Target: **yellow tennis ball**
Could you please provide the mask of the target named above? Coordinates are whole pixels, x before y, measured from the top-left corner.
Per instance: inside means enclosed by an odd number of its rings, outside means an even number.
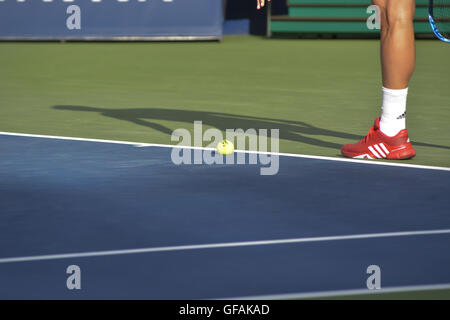
[[[232,142],[228,140],[222,140],[222,141],[218,143],[217,148],[218,153],[224,155],[229,155],[233,154],[234,150],[234,146]]]

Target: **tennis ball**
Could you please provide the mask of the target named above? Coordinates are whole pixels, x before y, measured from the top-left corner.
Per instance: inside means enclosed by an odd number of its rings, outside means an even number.
[[[218,153],[224,155],[229,155],[233,154],[234,150],[234,146],[232,142],[228,140],[222,140],[222,141],[218,143],[217,148]]]

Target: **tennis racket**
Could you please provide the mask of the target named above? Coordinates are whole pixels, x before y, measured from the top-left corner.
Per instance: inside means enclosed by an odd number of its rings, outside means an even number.
[[[428,10],[429,16],[429,20],[434,33],[441,40],[445,42],[450,43],[450,0],[429,0]]]

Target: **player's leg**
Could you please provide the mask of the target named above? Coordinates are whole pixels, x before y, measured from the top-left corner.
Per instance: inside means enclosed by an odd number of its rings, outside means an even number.
[[[380,8],[381,20],[381,56],[383,87],[382,89],[383,99],[381,119],[378,118],[366,137],[357,143],[343,146],[341,150],[344,156],[356,158],[373,158],[406,159],[415,156],[415,152],[411,146],[405,126],[406,104],[408,89],[408,84],[415,67],[415,46],[413,22],[415,7],[415,0],[373,0],[372,2]]]
[[[373,2],[380,7],[381,19],[381,56],[383,87],[383,99],[382,112],[380,124],[381,131],[389,136],[393,136],[406,127],[406,104],[409,81],[414,71],[415,65],[415,43],[413,21],[415,9],[415,0],[376,0]]]
[[[406,89],[415,67],[415,44],[413,20],[415,9],[415,0],[373,0],[373,3],[379,6],[381,15],[381,58],[382,68],[383,86],[392,89]]]

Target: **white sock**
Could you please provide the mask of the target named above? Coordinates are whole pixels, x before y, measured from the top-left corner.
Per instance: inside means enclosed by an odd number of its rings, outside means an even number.
[[[406,106],[407,100],[408,88],[399,90],[384,88],[383,86],[382,90],[383,94],[382,105],[382,113],[380,121],[380,130],[386,135],[391,137],[396,135],[397,133],[406,128]]]

